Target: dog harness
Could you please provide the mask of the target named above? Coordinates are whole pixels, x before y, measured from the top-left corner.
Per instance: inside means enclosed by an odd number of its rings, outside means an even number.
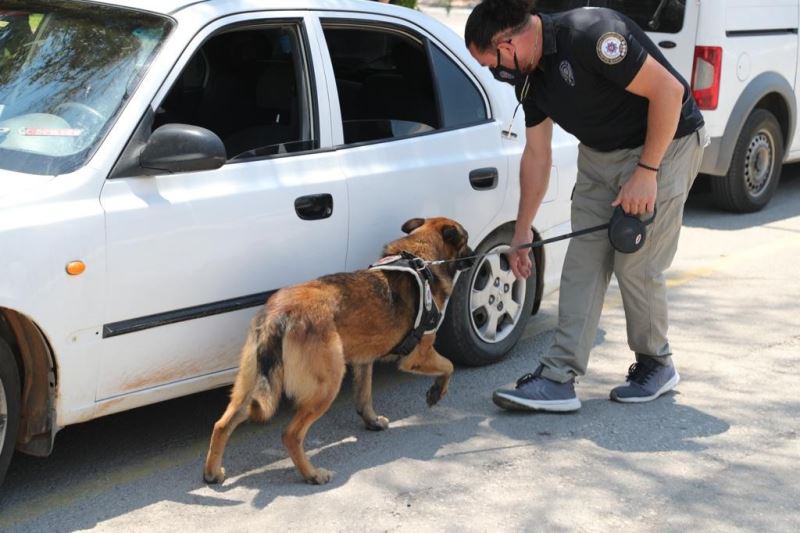
[[[424,335],[436,333],[442,322],[447,302],[442,310],[440,311],[432,295],[431,286],[434,276],[428,265],[420,258],[410,253],[403,251],[398,255],[386,256],[370,266],[369,270],[385,270],[405,272],[413,276],[417,283],[419,290],[419,305],[415,322],[411,330],[402,341],[388,353],[402,355],[408,355],[415,349]]]

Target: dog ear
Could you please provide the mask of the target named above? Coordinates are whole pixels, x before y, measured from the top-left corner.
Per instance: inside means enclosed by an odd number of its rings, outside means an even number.
[[[442,233],[444,241],[454,245],[454,246],[458,246],[461,241],[461,236],[457,228],[451,225],[443,226]]]
[[[401,229],[404,233],[408,234],[422,226],[425,222],[425,220],[421,218],[413,218],[404,223]]]

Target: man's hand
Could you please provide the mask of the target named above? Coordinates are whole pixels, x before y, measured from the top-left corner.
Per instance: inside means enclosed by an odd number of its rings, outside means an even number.
[[[532,263],[530,257],[530,248],[525,248],[514,251],[509,254],[510,265],[513,273],[519,279],[528,278],[532,273]],[[529,228],[526,230],[516,231],[512,242],[512,246],[518,246],[524,244],[530,244],[533,240],[533,231]]]
[[[613,207],[620,205],[627,214],[638,215],[653,212],[655,206],[657,191],[657,185],[656,172],[638,166],[630,178],[622,187],[616,199],[612,204]]]

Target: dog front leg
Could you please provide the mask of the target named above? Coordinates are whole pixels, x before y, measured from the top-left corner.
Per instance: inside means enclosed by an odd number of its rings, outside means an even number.
[[[432,334],[423,337],[417,349],[399,363],[398,368],[403,371],[416,374],[438,376],[427,393],[426,400],[429,406],[435,405],[446,393],[448,389],[450,378],[454,370],[452,363],[447,359],[436,352],[433,346],[435,338]]]
[[[355,401],[357,413],[361,416],[364,421],[366,428],[370,430],[378,431],[387,429],[389,425],[389,420],[385,417],[377,415],[374,410],[372,400],[372,372],[373,366],[371,362],[367,364],[353,364]]]

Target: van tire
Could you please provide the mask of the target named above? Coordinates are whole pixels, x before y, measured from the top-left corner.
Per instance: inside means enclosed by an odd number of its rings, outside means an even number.
[[[437,334],[435,348],[453,362],[468,366],[482,366],[498,362],[513,348],[523,333],[536,303],[538,279],[536,262],[532,256],[534,271],[528,279],[511,281],[507,260],[499,255],[478,259],[470,270],[462,272],[451,296],[442,326]],[[490,339],[482,326],[486,325],[488,305],[471,310],[473,294],[492,292],[494,299],[493,314],[502,301],[507,305],[512,300],[519,306],[513,317],[506,313],[502,315],[495,339]],[[479,254],[510,246],[513,236],[513,226],[505,226],[492,234],[474,251]],[[488,278],[502,279],[497,289],[492,290],[493,281]]]
[[[0,338],[0,486],[4,479],[14,452],[19,421],[20,407],[20,377],[14,355],[6,342]]]
[[[755,109],[746,120],[735,146],[730,167],[727,175],[711,178],[712,196],[717,206],[730,212],[745,213],[759,211],[769,203],[777,187],[781,173],[784,154],[784,138],[778,121],[772,113],[764,109]]]

